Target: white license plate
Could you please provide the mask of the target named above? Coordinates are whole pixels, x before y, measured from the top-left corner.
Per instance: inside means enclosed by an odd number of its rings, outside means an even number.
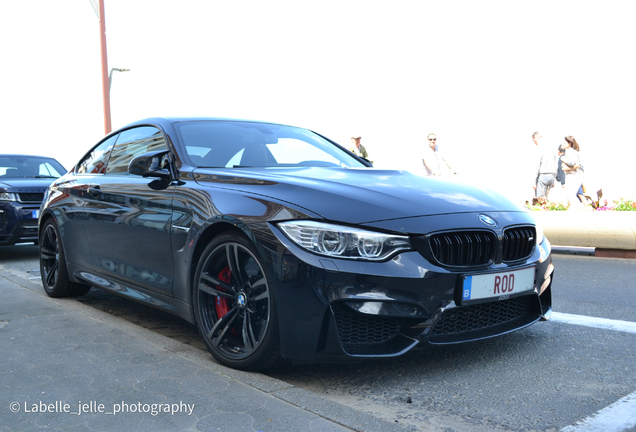
[[[37,219],[39,216],[39,210],[33,210],[31,215],[33,219]]]
[[[517,294],[534,289],[535,267],[508,272],[464,276],[462,296],[462,300],[466,301],[491,298],[498,298],[502,300],[507,298],[512,294]]]

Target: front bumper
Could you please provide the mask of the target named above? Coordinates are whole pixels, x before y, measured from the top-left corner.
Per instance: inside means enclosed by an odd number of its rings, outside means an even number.
[[[12,202],[0,202],[0,246],[9,246],[17,243],[38,242],[38,220],[39,204],[23,204]]]
[[[535,266],[534,289],[509,298],[504,297],[470,305],[462,304],[461,297],[462,278],[466,271],[439,267],[426,260],[420,253],[413,251],[400,254],[390,261],[375,263],[321,257],[305,251],[294,244],[274,225],[269,226],[284,249],[282,253],[279,245],[276,261],[271,261],[272,268],[278,276],[280,282],[275,287],[283,356],[298,361],[320,361],[351,357],[384,357],[400,355],[421,344],[446,344],[472,341],[502,335],[528,326],[542,319],[547,319],[551,311],[551,288],[553,268],[548,240],[536,247],[530,259],[509,266],[504,264],[492,265],[469,273],[502,272]]]

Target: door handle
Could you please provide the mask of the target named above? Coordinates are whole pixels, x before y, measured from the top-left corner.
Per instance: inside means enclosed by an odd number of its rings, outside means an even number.
[[[101,193],[101,190],[99,185],[90,185],[87,190],[88,193],[94,197],[98,197]]]

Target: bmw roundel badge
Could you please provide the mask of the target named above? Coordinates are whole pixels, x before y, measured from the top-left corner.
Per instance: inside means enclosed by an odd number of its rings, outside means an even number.
[[[496,221],[492,218],[486,215],[482,214],[480,216],[479,214],[479,219],[485,224],[489,226],[494,227],[497,225]]]
[[[238,297],[237,302],[239,306],[240,307],[244,307],[247,303],[247,298],[245,294],[241,292]]]

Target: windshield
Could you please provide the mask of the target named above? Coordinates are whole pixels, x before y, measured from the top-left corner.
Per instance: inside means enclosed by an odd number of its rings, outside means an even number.
[[[66,171],[63,166],[54,159],[34,156],[26,156],[0,155],[0,179],[5,178],[60,178]]]
[[[306,129],[279,125],[248,122],[215,121],[177,123],[176,127],[192,165],[199,167],[214,167],[221,168],[310,166],[331,167],[364,167],[365,165],[347,152],[320,136]]]

